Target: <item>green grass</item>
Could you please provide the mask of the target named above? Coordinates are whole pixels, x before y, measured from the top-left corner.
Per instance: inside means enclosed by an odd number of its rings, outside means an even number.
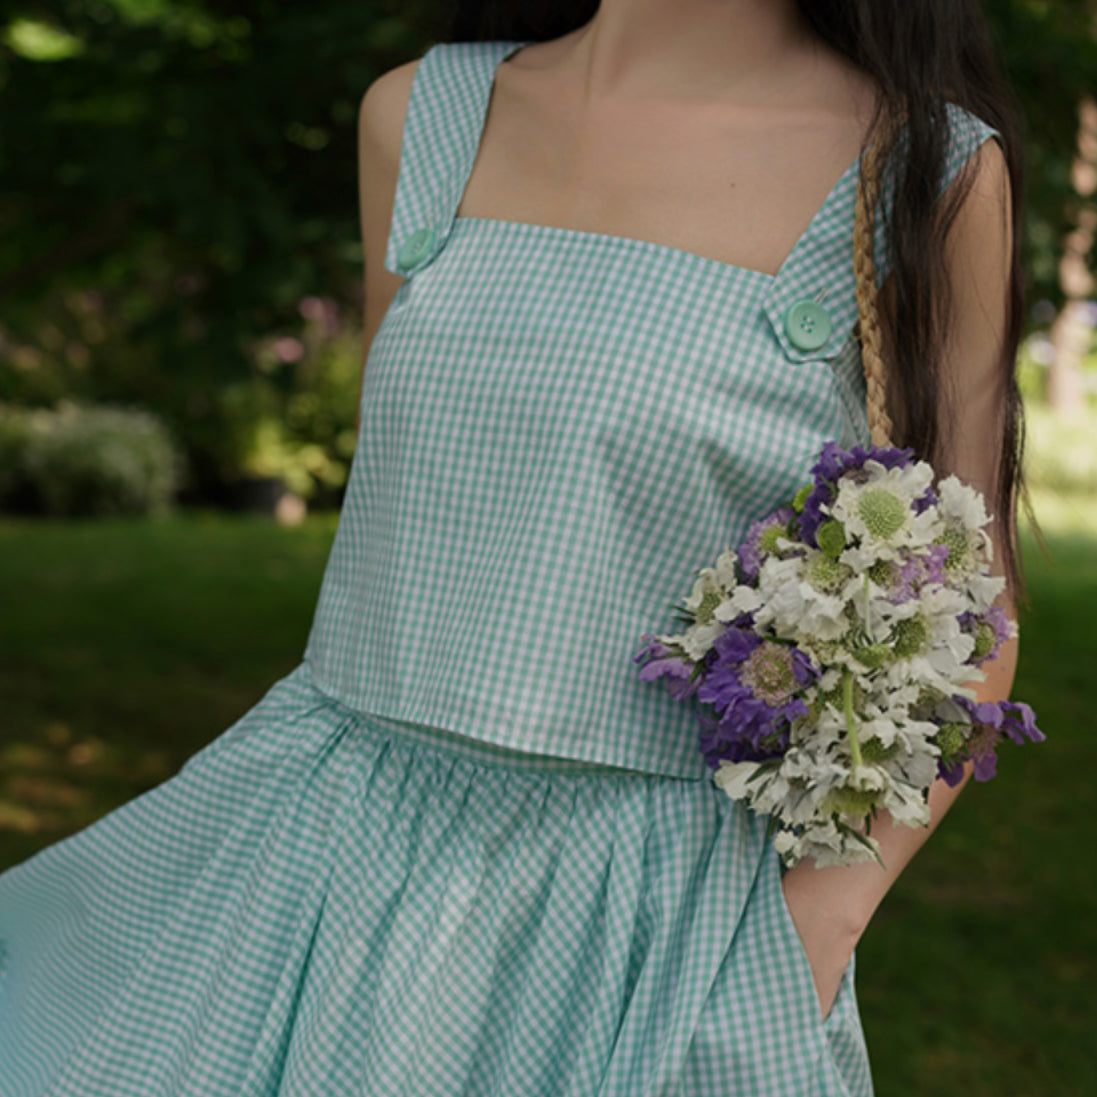
[[[1012,696],[1034,705],[1048,742],[1002,753],[998,779],[985,785],[969,785],[940,829],[906,871],[875,918],[859,950],[859,994],[880,1097],[1030,1097],[1092,1095],[1097,1077],[1097,1009],[1092,988],[1097,980],[1097,880],[1086,834],[1092,834],[1096,721],[1088,693],[1097,663],[1097,502],[1063,499],[1041,492],[1034,500],[1052,552],[1047,561],[1026,534],[1026,570],[1033,606],[1021,615],[1020,660]]]
[[[171,775],[184,760],[227,727],[300,660],[335,526],[334,516],[311,517],[301,528],[285,529],[263,519],[200,513],[155,520],[52,521],[0,520],[0,800],[0,865],[14,862]]]
[[[1097,1074],[1097,1010],[1092,989],[1097,981],[1097,883],[1087,842],[1094,799],[1095,729],[1088,692],[1097,662],[1097,503],[1038,494],[1035,503],[1051,543],[1052,559],[1044,559],[1026,531],[1025,549],[1034,608],[1022,614],[1020,665],[1012,696],[1034,704],[1049,742],[1003,752],[998,780],[969,789],[881,907],[859,950],[858,987],[880,1097],[1090,1097]],[[183,513],[165,520],[89,523],[0,520],[0,868],[18,861],[171,775],[185,759],[229,726],[301,657],[334,527],[334,516],[314,517],[290,531],[260,519]]]

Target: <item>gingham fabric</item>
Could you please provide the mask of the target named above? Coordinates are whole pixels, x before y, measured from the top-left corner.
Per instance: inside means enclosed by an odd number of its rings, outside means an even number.
[[[633,657],[644,633],[678,631],[672,609],[690,590],[694,572],[740,541],[750,523],[796,492],[824,441],[868,442],[851,250],[858,160],[839,179],[775,277],[642,240],[529,223],[454,216],[474,161],[497,66],[525,42],[436,44],[420,60],[412,87],[385,266],[405,276],[373,342],[365,366],[360,441],[305,657],[318,686],[356,709],[448,730],[518,749],[674,776],[705,777],[693,708],[638,677]],[[819,298],[831,317],[831,339],[814,351],[799,350],[786,333],[785,314],[795,302]],[[992,128],[950,104],[954,132],[948,177]],[[876,234],[880,280],[888,270],[883,232]]]
[[[867,1097],[871,1090],[850,970],[831,1015],[822,1021],[809,966],[780,891],[779,865],[761,823],[706,783],[659,776],[570,772],[418,726],[356,713],[318,690],[302,664],[170,779],[0,876],[0,1094],[4,1097],[816,1097]]]
[[[803,478],[806,460],[827,436],[863,440],[865,430],[848,274],[856,164],[843,175],[776,278],[644,241],[544,226],[452,217],[475,151],[495,67],[521,42],[437,45],[421,59],[409,104],[387,266],[407,273],[368,356],[360,443],[305,660],[172,778],[0,875],[0,1097],[871,1097],[872,1087],[850,963],[833,1011],[822,1019],[808,962],[781,892],[778,862],[760,821],[701,778],[690,717],[635,680],[631,654],[641,630],[664,627],[688,576]],[[786,306],[825,288],[836,335],[812,355],[794,348],[782,327]],[[959,139],[950,174],[990,129],[967,115],[953,114]]]

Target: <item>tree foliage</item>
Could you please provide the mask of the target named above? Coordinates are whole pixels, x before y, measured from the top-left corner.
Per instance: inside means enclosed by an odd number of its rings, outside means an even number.
[[[301,379],[300,369],[258,349],[271,339],[297,337],[302,327],[302,300],[336,300],[353,324],[361,314],[361,254],[356,191],[356,116],[364,89],[380,72],[420,53],[443,29],[450,12],[429,0],[333,0],[317,6],[262,0],[15,0],[0,42],[0,399],[49,404],[62,396],[141,402],[161,412],[186,440],[197,485],[206,488],[224,480],[225,438],[240,420],[241,393],[254,395],[255,416],[275,414]],[[1033,295],[1058,299],[1054,258],[1072,209],[1071,167],[1079,97],[1097,83],[1095,0],[986,0],[1026,121],[1029,180],[1026,247]]]

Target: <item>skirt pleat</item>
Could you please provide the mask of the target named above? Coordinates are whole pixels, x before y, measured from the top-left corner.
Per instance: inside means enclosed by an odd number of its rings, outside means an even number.
[[[319,689],[302,663],[173,777],[0,875],[0,1097],[750,1097],[870,1097],[872,1090],[850,965],[833,1011],[822,1019],[807,960],[781,892],[778,862],[760,821],[705,782],[513,755],[446,732],[353,711]]]

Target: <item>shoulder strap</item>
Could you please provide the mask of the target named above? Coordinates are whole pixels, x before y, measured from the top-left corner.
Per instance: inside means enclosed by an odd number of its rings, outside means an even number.
[[[787,358],[794,363],[833,359],[844,350],[858,320],[853,240],[858,176],[856,170],[849,175],[825,216],[813,225],[768,290],[764,304],[765,314]],[[946,105],[949,141],[939,195],[943,193],[982,143],[1000,132],[971,112],[949,101]],[[823,305],[833,333],[821,348],[804,348],[790,331],[789,318],[794,305],[811,300]],[[895,158],[883,169],[874,227],[874,244],[877,286],[882,285],[890,269],[886,229],[893,205],[894,178],[890,168]],[[898,152],[904,149],[908,131],[903,127],[897,136]]]
[[[498,65],[526,42],[494,40],[436,43],[423,54],[414,75],[405,118],[394,205],[384,261],[385,268],[406,278],[429,263],[445,244],[477,152]]]

